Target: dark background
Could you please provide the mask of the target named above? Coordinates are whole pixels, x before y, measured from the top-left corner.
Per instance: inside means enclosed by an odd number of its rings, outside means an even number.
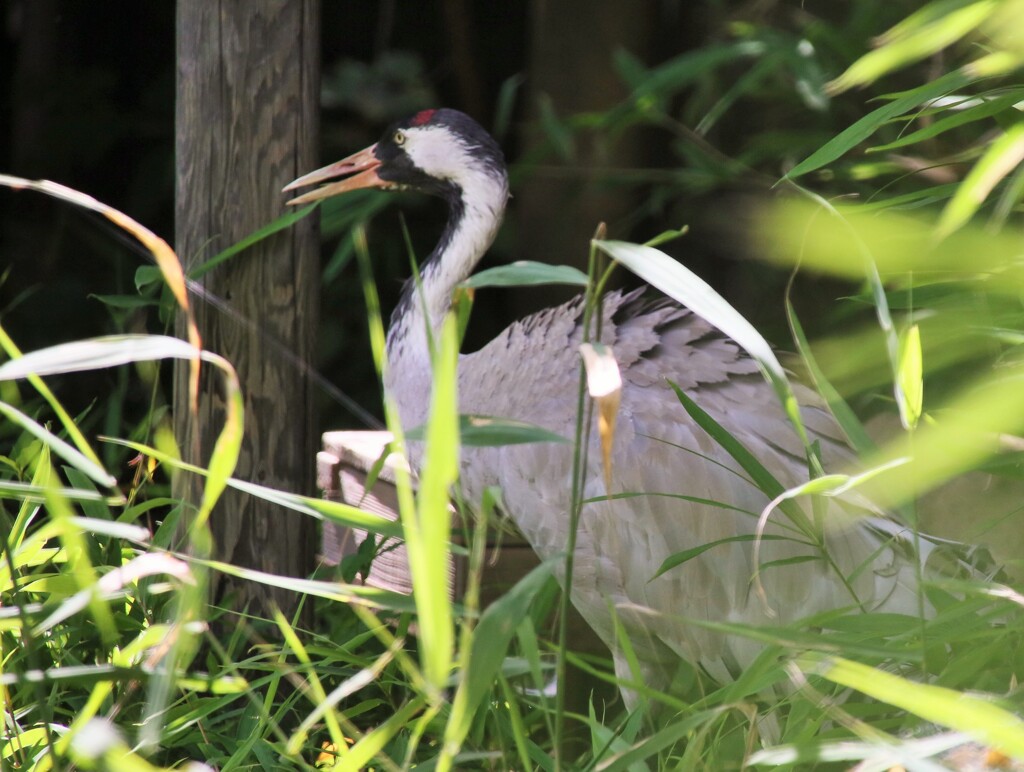
[[[444,105],[466,110],[497,134],[512,165],[513,195],[509,218],[488,262],[522,258],[583,264],[595,225],[606,220],[612,237],[642,241],[669,227],[690,224],[690,234],[666,248],[710,281],[782,347],[790,346],[781,315],[784,274],[757,264],[756,236],[744,231],[742,214],[749,202],[765,196],[786,168],[866,110],[863,92],[820,104],[795,96],[800,77],[820,87],[865,50],[871,37],[905,14],[913,3],[753,2],[530,2],[328,0],[323,6],[323,161],[331,161],[373,142],[385,124],[421,107]],[[0,172],[63,182],[121,209],[170,241],[174,231],[173,180],[175,8],[171,1],[6,0],[0,4],[3,39],[0,43]],[[133,295],[135,270],[147,259],[129,240],[99,220],[54,200],[0,189],[0,322],[23,350],[116,331],[164,331],[166,322],[153,309],[112,306],[96,296]],[[364,311],[355,266],[346,264],[344,233],[325,233],[320,361],[309,364],[376,414],[377,390],[367,354]],[[408,269],[401,226],[407,224],[417,255],[428,254],[444,214],[435,202],[395,195],[394,203],[372,221],[370,239],[386,314]],[[804,64],[780,64],[749,83],[758,58],[719,62],[690,79],[678,79],[651,98],[653,114],[634,96],[644,68],[664,66],[694,52],[741,40],[755,40],[786,62],[801,41],[813,41],[814,53]],[[98,394],[125,397],[128,414],[149,404],[122,373],[110,372],[63,380],[61,397],[76,411],[92,406],[96,423],[109,432],[128,417],[96,409]],[[520,314],[568,296],[558,289],[480,293],[467,347],[475,347]],[[802,293],[805,312],[825,325],[841,323],[828,311],[840,289],[808,281],[813,291]],[[363,422],[325,392],[321,406],[323,428],[358,427]],[[717,104],[723,110],[711,129],[695,131]],[[743,94],[722,106],[722,98],[738,88]]]

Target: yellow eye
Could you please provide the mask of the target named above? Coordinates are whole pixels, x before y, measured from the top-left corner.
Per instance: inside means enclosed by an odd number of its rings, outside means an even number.
[[[400,131],[396,131],[393,137],[393,140],[396,145],[401,145],[405,143],[406,137],[405,132]]]

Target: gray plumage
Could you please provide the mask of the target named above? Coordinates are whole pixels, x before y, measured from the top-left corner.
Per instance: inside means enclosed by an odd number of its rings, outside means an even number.
[[[673,380],[748,449],[787,488],[808,480],[805,452],[771,388],[737,345],[694,314],[667,300],[647,300],[639,293],[612,292],[603,299],[602,341],[613,348],[624,382],[612,460],[612,489],[606,492],[597,437],[592,437],[575,561],[571,600],[613,652],[620,676],[630,678],[614,634],[612,614],[621,620],[651,685],[662,686],[680,657],[702,667],[719,680],[730,679],[758,653],[759,645],[741,637],[725,637],[686,620],[782,624],[829,609],[878,609],[916,615],[915,570],[892,522],[867,517],[831,500],[824,518],[824,553],[810,543],[777,511],[768,523],[758,557],[768,606],[753,592],[754,541],[724,542],[653,579],[662,562],[674,554],[733,537],[753,534],[767,498],[722,448],[692,421],[667,383]],[[292,187],[358,171],[360,176],[305,194],[297,203],[359,187],[411,187],[446,198],[452,214],[437,249],[424,264],[418,286],[410,284],[389,328],[386,384],[407,429],[426,421],[431,379],[427,328],[437,335],[455,286],[468,276],[495,236],[509,193],[500,149],[475,122],[454,110],[425,111],[390,128],[376,146],[294,182]],[[516,322],[478,352],[459,359],[459,411],[531,422],[572,438],[576,418],[582,302],[579,298]],[[461,483],[467,501],[476,501],[487,486],[500,486],[507,511],[542,559],[562,554],[568,541],[573,448],[563,443],[463,449]],[[829,466],[850,456],[837,425],[814,393],[797,386],[805,423]],[[608,500],[607,494],[641,494]],[[414,467],[420,451],[410,447]]]
[[[768,500],[726,452],[689,417],[667,382],[674,381],[751,451],[788,488],[808,479],[804,448],[783,413],[777,398],[751,360],[706,322],[671,302],[647,302],[639,293],[606,295],[602,341],[613,348],[624,380],[614,447],[610,491],[605,490],[597,437],[591,437],[585,504],[580,517],[573,582],[573,604],[613,651],[619,676],[630,677],[615,640],[609,602],[622,622],[652,685],[665,685],[679,657],[700,665],[720,681],[735,677],[757,654],[759,645],[741,637],[725,637],[689,623],[688,619],[772,625],[831,609],[858,607],[916,614],[913,567],[904,561],[902,544],[887,548],[871,520],[845,513],[837,503],[830,508],[826,542],[833,565],[778,510],[771,519],[759,555],[770,612],[752,590],[754,542],[723,543],[651,580],[660,565],[673,554],[734,536],[754,533],[758,517]],[[566,437],[573,436],[579,368],[577,349],[582,340],[580,299],[514,324],[485,347],[459,361],[460,410],[533,422]],[[543,559],[561,554],[567,544],[573,449],[558,443],[463,449],[462,486],[470,502],[491,484],[501,487],[510,516]],[[799,387],[804,421],[833,462],[849,456],[836,424],[812,393]],[[862,567],[848,588],[835,571],[851,576]],[[807,561],[770,567],[778,561],[801,557]],[[607,500],[606,493],[644,495]]]

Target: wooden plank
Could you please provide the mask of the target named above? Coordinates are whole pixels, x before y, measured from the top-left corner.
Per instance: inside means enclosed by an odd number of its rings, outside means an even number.
[[[318,480],[324,496],[369,510],[393,520],[398,519],[398,503],[394,488],[394,469],[403,462],[392,454],[381,468],[376,483],[367,491],[367,473],[374,467],[391,438],[389,432],[339,431],[323,434],[323,449],[317,456]],[[484,605],[502,594],[539,563],[535,554],[519,533],[510,533],[507,528],[503,531],[492,529],[488,537],[482,595]],[[381,546],[382,553],[374,560],[371,571],[364,579],[368,585],[405,593],[412,591],[405,548],[394,539]],[[355,554],[367,534],[363,531],[344,528],[326,521],[322,529],[320,559],[328,565],[337,565],[346,556]],[[464,557],[455,556],[450,563],[452,598],[459,598],[464,590],[467,570]],[[458,533],[462,528],[461,519],[453,512],[453,541],[459,542]]]
[[[317,0],[219,0],[179,0],[177,7],[176,250],[191,269],[275,219],[286,210],[280,189],[298,174],[318,165],[319,7]],[[252,247],[199,278],[194,312],[206,347],[226,357],[237,368],[245,398],[245,438],[236,474],[242,478],[279,489],[312,492],[315,484],[308,461],[316,447],[314,401],[307,365],[315,359],[320,248],[314,222],[307,220]],[[282,575],[305,576],[313,569],[316,523],[258,499],[228,491],[210,520],[218,559]],[[198,416],[190,415],[185,368],[176,369],[175,430],[186,460],[205,465],[224,419],[216,378],[204,378]],[[276,603],[289,617],[300,598],[293,593],[228,580],[215,594],[233,593],[237,603],[266,614]],[[178,490],[194,502],[196,491]]]

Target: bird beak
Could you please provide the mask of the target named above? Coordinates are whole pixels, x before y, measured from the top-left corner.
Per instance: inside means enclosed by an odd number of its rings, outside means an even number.
[[[375,154],[376,144],[346,158],[305,175],[293,181],[281,190],[285,192],[310,185],[325,182],[344,175],[355,175],[339,181],[324,185],[288,201],[287,205],[299,205],[326,198],[362,188],[384,187],[389,184],[377,175],[377,168],[382,164]]]

